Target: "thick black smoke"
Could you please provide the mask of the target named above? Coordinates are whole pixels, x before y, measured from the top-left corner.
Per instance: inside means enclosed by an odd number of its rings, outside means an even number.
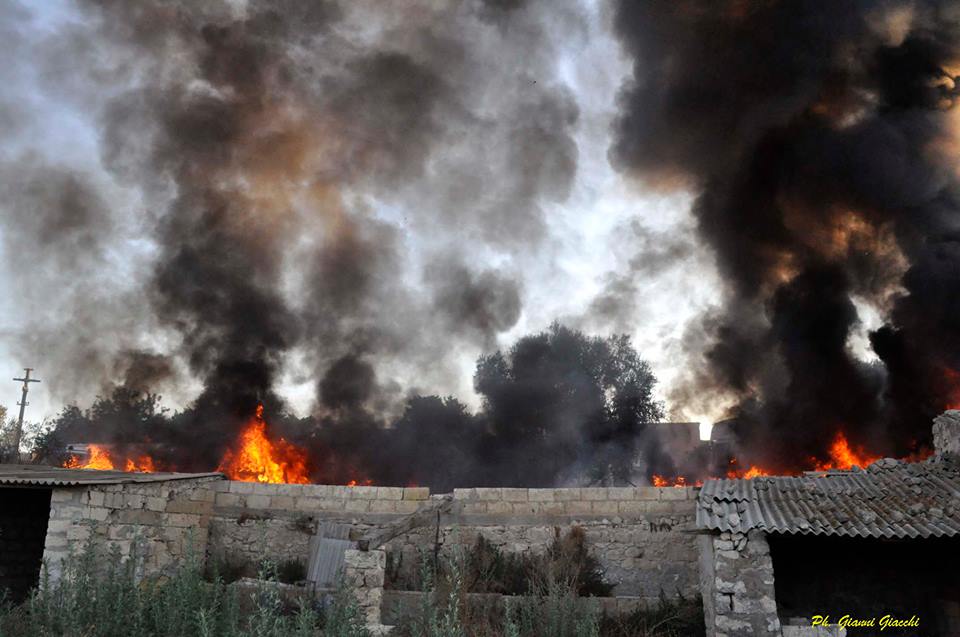
[[[202,387],[189,409],[152,433],[150,443],[174,444],[184,438],[180,466],[213,468],[260,401],[278,417],[286,409],[275,390],[290,374],[315,386],[315,417],[332,437],[360,443],[406,410],[406,392],[450,383],[463,351],[489,350],[521,318],[522,271],[513,263],[549,238],[544,206],[567,198],[579,159],[573,136],[580,113],[554,65],[555,34],[538,21],[544,7],[518,2],[419,3],[391,6],[376,2],[261,0],[216,2],[87,0],[41,51],[39,87],[94,115],[104,184],[24,155],[0,162],[0,189],[13,213],[4,223],[4,241],[28,251],[57,277],[73,271],[85,279],[60,316],[17,347],[25,357],[57,361],[56,376],[78,378],[76,386],[51,387],[60,400],[76,400],[89,379],[130,389],[183,388],[177,379],[192,378]],[[138,271],[122,273],[143,285],[122,296],[110,276],[110,248],[132,237],[143,244]],[[20,44],[19,23],[31,20],[30,7],[13,4],[11,46]],[[280,417],[277,426],[290,437],[309,438],[291,419]],[[0,101],[0,127],[18,115]],[[575,23],[578,15],[567,6],[559,15]]]
[[[688,389],[673,398],[718,402],[732,395],[738,401],[732,409],[750,459],[800,469],[811,455],[822,456],[837,430],[876,453],[901,454],[928,440],[930,419],[951,401],[950,371],[960,367],[960,221],[956,164],[956,63],[960,58],[960,5],[954,2],[756,2],[691,0],[680,2],[617,2],[614,29],[633,60],[633,75],[623,88],[611,157],[617,166],[650,184],[691,186],[699,192],[695,207],[699,235],[712,247],[727,288],[724,308],[690,331],[691,352],[705,352],[696,362]],[[851,339],[861,328],[864,306],[873,306],[885,323],[868,334],[874,362],[852,352]]]
[[[405,400],[402,414],[388,422],[371,402],[376,385],[372,366],[360,356],[345,356],[335,362],[320,382],[320,393],[328,415],[299,419],[287,414],[279,404],[267,402],[265,412],[273,438],[280,436],[306,449],[311,481],[329,484],[364,483],[429,486],[438,492],[468,486],[550,486],[560,484],[644,484],[652,472],[675,475],[676,469],[646,425],[663,417],[662,405],[653,398],[654,377],[626,336],[594,337],[554,324],[547,331],[523,337],[508,350],[479,357],[474,378],[475,387],[484,404],[476,413],[452,397],[412,395]],[[237,408],[238,402],[215,403],[201,399],[188,409],[172,415],[162,410],[158,396],[121,386],[98,398],[88,410],[68,406],[56,419],[55,436],[44,441],[45,452],[56,458],[65,441],[109,441],[120,457],[149,453],[158,469],[202,472],[216,467],[219,459],[191,449],[186,441],[196,440],[197,423],[207,418],[223,420],[223,410]],[[221,394],[227,401],[243,400],[228,392]],[[253,376],[257,369],[241,370]],[[203,396],[213,395],[211,386]]]

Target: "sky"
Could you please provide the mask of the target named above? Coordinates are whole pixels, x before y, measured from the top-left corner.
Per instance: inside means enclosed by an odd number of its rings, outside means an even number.
[[[76,46],[92,59],[113,54],[93,40],[82,44],[77,37],[98,32],[90,12],[71,2],[0,0],[0,40],[6,42],[8,62],[0,67],[0,162],[4,176],[0,190],[0,319],[0,360],[11,379],[29,365],[43,382],[31,387],[28,421],[48,419],[68,403],[88,404],[94,395],[124,374],[111,355],[131,347],[171,356],[176,371],[159,384],[165,403],[175,408],[187,404],[203,385],[182,357],[182,335],[150,310],[150,278],[164,249],[157,237],[156,222],[166,214],[148,183],[124,178],[111,159],[104,107],[134,74],[94,85],[74,70]],[[464,259],[475,272],[498,272],[516,281],[520,304],[516,319],[486,338],[449,338],[435,367],[428,356],[378,355],[377,377],[400,388],[452,394],[476,408],[471,376],[477,355],[508,346],[521,336],[544,328],[556,319],[592,334],[628,333],[659,379],[658,393],[673,418],[710,423],[720,412],[702,413],[669,403],[671,389],[683,383],[686,355],[682,341],[689,323],[720,302],[720,284],[711,253],[695,239],[691,193],[682,188],[640,184],[615,171],[608,159],[617,95],[631,67],[611,31],[606,3],[583,0],[567,2],[543,35],[556,54],[542,65],[543,79],[568,94],[578,113],[569,131],[575,145],[576,168],[565,196],[542,200],[543,239],[505,250],[495,242],[475,241]],[[393,232],[397,244],[396,276],[413,290],[427,290],[430,259],[449,238],[477,231],[468,227],[438,230],[415,207],[446,205],[422,196],[392,198],[362,184],[351,185],[350,201]],[[56,232],[36,207],[45,205],[44,196],[20,197],[25,177],[17,177],[23,166],[55,167],[60,179],[78,178],[90,187],[103,216],[86,236],[87,217],[60,216],[55,223],[79,226],[66,244],[45,237]],[[276,388],[298,414],[311,413],[318,374],[313,351],[295,346],[285,352]],[[295,305],[300,271],[296,262],[283,264],[284,293]],[[14,412],[21,388],[10,380],[0,402]],[[402,185],[417,193],[430,191],[429,177],[415,175]],[[509,60],[491,56],[491,75],[510,78]],[[367,34],[346,31],[340,36],[380,40],[376,21],[363,27]],[[390,315],[389,299],[376,312]],[[91,358],[87,349],[95,349],[103,355]]]

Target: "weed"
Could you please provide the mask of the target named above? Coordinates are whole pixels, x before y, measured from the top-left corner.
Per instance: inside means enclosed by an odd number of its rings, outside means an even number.
[[[44,565],[39,585],[24,603],[15,606],[0,599],[0,637],[180,637],[188,634],[206,637],[306,637],[315,635],[321,617],[306,599],[302,599],[293,613],[287,613],[276,585],[263,580],[275,567],[266,563],[261,567],[262,581],[252,596],[251,611],[241,613],[236,587],[227,585],[215,571],[205,580],[200,560],[191,550],[181,566],[168,577],[149,580],[141,578],[143,549],[135,547],[130,556],[123,556],[115,546],[106,548],[89,541],[79,553],[72,554],[57,565],[58,576],[54,577],[48,565]],[[346,591],[341,591],[327,610],[329,637],[366,637],[359,614],[348,609],[356,605]]]

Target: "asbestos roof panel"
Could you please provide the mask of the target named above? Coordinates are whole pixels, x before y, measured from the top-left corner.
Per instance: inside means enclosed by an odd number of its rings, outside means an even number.
[[[698,528],[725,531],[746,531],[754,529],[782,533],[888,538],[960,536],[960,458],[936,456],[922,463],[907,463],[891,459],[880,460],[864,470],[810,472],[801,476],[763,477],[740,479],[707,480],[699,493],[696,516]]]
[[[224,477],[222,473],[147,473],[84,469],[71,469],[37,465],[0,464],[0,486],[68,486],[102,485],[132,483],[150,483],[188,479]]]

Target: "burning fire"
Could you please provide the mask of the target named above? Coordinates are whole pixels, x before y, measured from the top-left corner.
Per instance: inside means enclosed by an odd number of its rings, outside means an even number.
[[[262,405],[258,405],[256,413],[239,437],[237,450],[227,450],[216,471],[224,472],[230,480],[253,482],[309,484],[306,452],[301,448],[287,442],[281,438],[274,442],[267,437]]]
[[[727,472],[727,478],[734,479],[751,479],[755,477],[772,475],[769,471],[757,466],[751,465],[745,470],[738,469],[738,462],[735,458],[730,461],[730,468]]]
[[[74,454],[64,463],[63,467],[78,469],[111,470],[119,469],[120,462],[115,461],[110,451],[102,446],[92,444],[88,446],[89,457],[84,461]],[[146,455],[142,455],[135,459],[127,457],[122,464],[124,471],[152,473],[157,471],[153,459]]]
[[[814,470],[823,471],[834,469],[848,470],[855,465],[859,467],[864,468],[881,458],[865,452],[862,447],[853,449],[842,431],[838,431],[828,451],[829,461],[822,462],[812,459],[814,463]]]
[[[697,486],[702,486],[703,482],[702,480],[698,480],[692,483],[688,482],[686,476],[667,477],[655,474],[652,478],[653,487],[666,487],[670,486],[674,487]]]
[[[135,461],[129,458],[126,460],[124,470],[128,472],[135,472],[154,473],[156,470],[153,459],[150,456],[142,455]]]
[[[864,469],[881,458],[865,451],[863,447],[853,447],[842,431],[838,431],[827,451],[828,460],[821,460],[815,457],[809,458],[809,471],[850,470],[854,465]],[[732,459],[725,477],[732,479],[751,479],[756,477],[776,475],[797,475],[797,472],[776,471],[753,465],[745,469],[739,468],[737,459]],[[688,479],[683,476],[672,478],[656,475],[652,475],[652,484],[657,487],[680,486],[691,486]],[[932,452],[928,449],[921,448],[902,458],[906,462],[917,462],[925,460]],[[702,486],[702,481],[697,481],[692,486]]]

